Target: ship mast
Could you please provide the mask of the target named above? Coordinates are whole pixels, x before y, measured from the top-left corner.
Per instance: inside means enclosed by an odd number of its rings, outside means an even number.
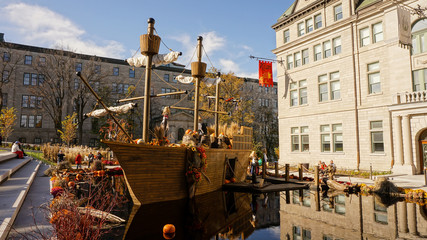
[[[202,56],[202,47],[203,47],[202,43],[203,37],[199,36],[198,39],[197,55],[198,61],[196,62],[192,62],[191,65],[191,71],[192,75],[195,79],[196,84],[195,89],[195,94],[194,115],[194,125],[193,130],[196,131],[198,130],[199,104],[199,98],[200,80],[204,78],[205,76],[207,64],[203,62],[201,62]]]
[[[142,139],[146,144],[148,141],[148,131],[150,116],[150,101],[151,79],[151,75],[152,61],[153,55],[157,54],[159,50],[161,38],[157,35],[153,35],[155,19],[149,17],[148,21],[148,25],[147,34],[140,35],[140,42],[141,54],[147,56],[147,61],[145,75],[145,83],[144,96],[146,96],[144,99],[144,105],[143,126]]]

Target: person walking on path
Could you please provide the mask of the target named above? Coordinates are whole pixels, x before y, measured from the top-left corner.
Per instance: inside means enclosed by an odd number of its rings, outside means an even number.
[[[94,156],[92,152],[89,152],[91,153],[87,156],[88,158],[88,168],[90,168],[92,161],[93,163],[94,157]]]
[[[11,152],[12,152],[16,154],[17,154],[17,158],[20,159],[22,159],[24,155],[23,156],[23,151],[21,149],[19,145],[19,141],[17,141],[12,145]]]
[[[81,165],[82,161],[82,157],[80,153],[77,154],[79,155],[77,155],[75,160],[76,168],[77,169],[82,168]]]
[[[57,164],[59,165],[60,162],[64,161],[65,154],[61,151],[63,150],[59,150],[59,153],[57,155]]]

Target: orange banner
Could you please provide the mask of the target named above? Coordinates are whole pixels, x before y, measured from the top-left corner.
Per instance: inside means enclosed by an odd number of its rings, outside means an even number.
[[[259,84],[260,86],[273,87],[273,83],[272,66],[272,62],[264,61],[259,61]]]

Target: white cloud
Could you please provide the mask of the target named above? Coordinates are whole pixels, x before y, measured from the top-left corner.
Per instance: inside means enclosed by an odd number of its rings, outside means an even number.
[[[216,32],[212,31],[213,32],[202,33],[201,35],[203,38],[203,45],[205,50],[208,55],[212,54],[216,51],[220,50],[221,49],[225,46],[226,41],[225,38],[221,37],[216,34]]]
[[[225,73],[227,73],[232,72],[236,74],[240,72],[240,68],[238,64],[231,60],[227,59],[220,59],[219,62],[221,71]]]
[[[90,40],[84,39],[85,31],[65,17],[47,8],[35,5],[20,3],[16,4],[10,4],[0,9],[0,14],[5,21],[0,26],[8,26],[8,30],[25,44],[52,48],[59,47],[82,53],[108,57],[123,58],[124,46],[116,41],[107,40],[101,45]]]

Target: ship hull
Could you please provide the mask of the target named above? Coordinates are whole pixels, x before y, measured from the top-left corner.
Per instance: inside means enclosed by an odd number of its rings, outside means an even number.
[[[148,145],[111,142],[105,141],[117,158],[124,172],[129,189],[133,198],[135,198],[142,204],[148,204],[157,202],[170,201],[188,198],[189,194],[189,184],[185,176],[186,170],[186,160],[189,153],[185,147],[165,147]],[[206,171],[202,175],[201,180],[196,185],[195,195],[200,195],[221,189],[227,175],[231,172],[236,181],[244,181],[249,161],[250,150],[216,149],[206,149],[207,163]]]

